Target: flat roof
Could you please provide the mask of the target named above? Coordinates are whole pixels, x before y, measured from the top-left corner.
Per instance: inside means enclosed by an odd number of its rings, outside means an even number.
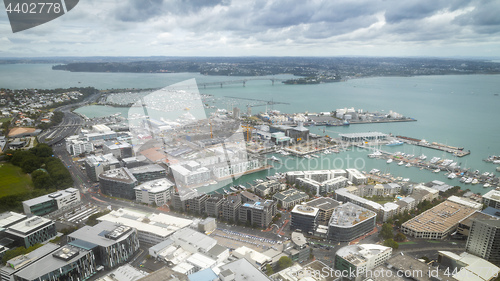
[[[201,233],[190,228],[185,228],[177,230],[172,236],[173,241],[180,241],[188,243],[188,244],[201,249],[205,252],[209,251],[213,247],[217,244],[217,240],[207,235]]]
[[[129,169],[132,174],[146,173],[149,172],[162,172],[162,171],[166,172],[166,170],[161,166],[157,164],[151,164],[149,165],[141,166]]]
[[[134,190],[152,192],[150,193],[155,193],[164,191],[169,189],[174,185],[172,182],[165,178],[160,178],[162,179],[158,179],[151,181],[146,182],[134,188]]]
[[[234,273],[235,277],[234,281],[240,281],[257,280],[262,281],[271,280],[267,276],[252,265],[249,261],[244,258],[239,258],[241,259],[231,262],[220,267],[221,271],[230,270]]]
[[[7,212],[0,214],[0,228],[6,228],[23,220],[27,217],[26,215],[13,212]]]
[[[77,192],[78,192],[78,190],[74,188],[69,188],[65,190],[62,190],[49,194],[41,196],[31,199],[24,201],[22,203],[28,206],[32,206],[59,198],[67,197],[71,196]]]
[[[295,205],[291,212],[293,215],[293,213],[298,214],[314,217],[318,214],[319,210],[318,208],[308,206],[304,205]]]
[[[31,232],[43,226],[45,226],[55,223],[51,220],[43,217],[35,216],[33,216],[28,219],[20,222],[16,224],[9,227],[7,231],[16,234],[28,235]]]
[[[446,201],[430,209],[406,222],[401,226],[417,232],[429,232],[444,233],[458,224],[462,220],[474,213],[476,209],[457,203],[447,200]]]
[[[339,134],[339,136],[344,137],[352,138],[353,137],[387,137],[387,134],[386,134],[379,132],[362,132],[358,133],[353,133],[343,134]]]
[[[103,221],[93,227],[89,226],[85,226],[68,235],[71,238],[88,242],[104,247],[110,246],[126,238],[128,235],[122,235],[116,239],[107,238],[106,236],[111,233],[119,227],[123,227],[124,226],[107,221]],[[131,228],[127,230],[127,233],[134,229]]]
[[[340,248],[336,253],[336,254],[349,262],[354,265],[359,266],[367,262],[371,259],[384,252],[388,251],[392,252],[392,248],[380,245],[374,244],[360,244],[356,245],[350,245]]]
[[[321,210],[330,210],[342,204],[340,202],[333,199],[329,197],[319,197],[321,198],[317,198],[308,202],[306,202],[306,205],[309,206],[317,208]]]
[[[110,170],[104,172],[99,175],[99,178],[115,180],[127,183],[132,183],[137,181],[137,180],[133,175],[128,168],[119,168]]]
[[[361,222],[365,221],[371,218],[376,217],[376,213],[372,211],[349,202],[335,208],[329,221],[329,225],[340,227],[352,227],[357,224]]]

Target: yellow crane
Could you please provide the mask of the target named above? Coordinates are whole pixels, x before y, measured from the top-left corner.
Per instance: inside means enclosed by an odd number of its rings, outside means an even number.
[[[242,125],[240,126],[244,129],[246,129],[247,138],[247,142],[249,142],[250,141],[251,133],[252,130],[255,129],[255,128],[250,125]]]

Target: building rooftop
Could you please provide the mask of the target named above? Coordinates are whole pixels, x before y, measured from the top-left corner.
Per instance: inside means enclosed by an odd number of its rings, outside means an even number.
[[[21,202],[24,204],[28,206],[32,206],[49,201],[53,200],[53,199],[65,197],[70,196],[78,192],[78,190],[74,188],[67,188],[69,189],[62,190],[49,194],[38,197],[28,200]]]
[[[295,205],[291,212],[293,214],[299,214],[314,217],[318,214],[319,210],[318,208],[308,206],[304,205]]]
[[[342,204],[341,203],[331,198],[327,197],[321,197],[316,199],[315,199],[305,203],[305,205],[317,208],[321,210],[329,210],[333,209],[338,206]]]
[[[169,189],[174,185],[172,182],[165,178],[155,180],[146,182],[134,188],[136,190],[142,191],[146,191],[151,193],[155,193],[164,191]]]
[[[6,228],[19,222],[25,219],[26,219],[27,216],[26,215],[13,212],[7,212],[0,214],[0,228]]]
[[[476,211],[476,209],[457,203],[447,200],[404,223],[402,226],[417,232],[437,232],[441,233],[445,232],[456,225],[462,220],[469,216]]]
[[[351,227],[355,225],[368,219],[376,217],[376,213],[372,211],[349,202],[335,208],[328,224],[338,227]]]
[[[172,235],[172,239],[177,242],[184,242],[202,251],[203,252],[207,252],[213,247],[217,244],[217,241],[211,237],[194,230],[190,228],[184,228],[177,231]]]
[[[387,137],[387,135],[380,132],[361,132],[360,133],[338,134],[340,135],[338,136],[351,138],[356,137]]]
[[[292,202],[298,200],[303,200],[309,198],[309,197],[305,192],[301,191],[292,188],[287,190],[277,193],[273,196],[273,199],[276,199],[281,200],[285,202]]]
[[[51,220],[43,217],[35,216],[30,217],[30,218],[13,225],[8,228],[7,232],[11,232],[16,234],[27,235],[34,231],[40,229],[41,227],[54,223]]]
[[[108,153],[110,154],[101,155],[97,156],[98,155],[91,155],[87,156],[85,160],[89,165],[96,166],[100,164],[110,165],[113,164],[119,164],[119,163],[118,159],[115,158],[112,153]]]
[[[114,169],[106,171],[100,174],[99,177],[101,179],[109,179],[126,183],[132,183],[137,181],[137,180],[133,175],[128,168],[117,168],[119,169]]]
[[[13,272],[19,269],[57,250],[59,247],[57,244],[47,243],[41,247],[36,249],[28,254],[15,257],[7,261],[7,265],[1,269],[3,271]]]
[[[500,218],[500,210],[496,209],[492,207],[487,207],[486,209],[482,210],[482,214],[483,213]]]
[[[188,276],[189,281],[205,281],[218,280],[218,277],[212,269],[213,268],[207,268],[202,270],[201,270]]]
[[[125,209],[119,209],[103,216],[97,219],[100,221],[105,221],[125,225],[138,229],[143,232],[147,232],[152,233],[161,237],[167,237],[181,228],[189,226],[192,222],[191,220],[180,218],[162,213],[149,215],[150,214],[141,213]]]
[[[448,251],[438,251],[440,255],[446,256],[460,263],[463,267],[455,274],[452,274],[454,278],[460,281],[479,281],[494,280],[498,275],[500,271],[500,268],[489,262],[488,261],[474,255],[464,252],[459,255]]]
[[[299,232],[292,232],[291,237],[292,242],[298,246],[301,247],[306,245],[307,243],[307,241],[303,234]]]
[[[126,264],[117,268],[117,269],[106,275],[95,280],[98,281],[133,281],[138,280],[144,277],[148,276],[148,273],[139,270],[135,268],[128,264]]]
[[[244,258],[239,258],[241,259],[231,262],[220,267],[222,273],[225,270],[225,274],[229,274],[228,269],[235,275],[234,281],[246,281],[253,280],[266,281],[271,280],[267,276],[252,265],[249,261]]]
[[[463,205],[469,207],[479,210],[483,209],[482,208],[482,204],[468,199],[466,198],[458,197],[453,195],[446,199],[449,201]]]
[[[149,165],[142,166],[131,168],[129,169],[132,174],[136,174],[154,172],[166,172],[166,170],[161,166],[157,164],[151,164]]]
[[[350,245],[340,248],[335,254],[339,256],[346,260],[350,263],[356,266],[359,266],[365,263],[374,257],[384,252],[388,251],[392,252],[392,248],[380,245],[374,244],[359,244],[357,245]]]
[[[412,279],[420,281],[433,281],[437,280],[446,281],[456,281],[456,279],[450,276],[446,275],[441,271],[438,271],[438,278],[429,274],[435,272],[436,268],[415,259],[410,256],[406,255],[395,255],[387,261],[388,265],[395,270],[401,270],[401,272],[411,270]]]
[[[70,237],[74,239],[92,243],[99,246],[106,247],[110,246],[123,239],[129,232],[135,231],[135,229],[121,225],[106,221],[103,221],[93,227],[89,226],[85,226],[68,235]]]

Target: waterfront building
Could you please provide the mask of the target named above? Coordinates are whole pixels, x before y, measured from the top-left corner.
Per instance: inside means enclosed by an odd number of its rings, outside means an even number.
[[[346,169],[347,175],[348,180],[351,182],[355,185],[359,185],[366,184],[367,182],[367,177],[356,169]]]
[[[273,200],[274,200],[283,208],[287,209],[300,203],[308,199],[309,197],[306,193],[292,188],[278,193],[277,193],[273,196]]]
[[[120,166],[120,162],[111,154],[107,154],[105,155],[101,155],[97,156],[95,155],[91,155],[87,156],[84,162],[85,164],[85,170],[87,175],[91,180],[95,181],[99,181],[99,176],[102,172],[121,167]]]
[[[230,164],[225,162],[218,164],[212,166],[212,171],[215,178],[219,180],[231,177],[231,176],[240,175],[253,170],[259,169],[265,166],[265,162],[259,159],[249,159],[245,161],[231,161]],[[228,157],[231,159],[233,158]]]
[[[500,267],[500,220],[483,219],[473,220],[466,246],[466,252],[467,252],[482,258]]]
[[[318,218],[319,209],[312,207],[304,205],[296,205],[291,212],[291,219],[290,230],[295,231],[300,231],[300,232],[312,235],[316,229]]]
[[[52,220],[45,218],[37,216],[33,216],[25,220],[22,220],[10,226],[4,231],[5,235],[15,241],[18,246],[24,246],[26,249],[38,243],[42,243],[56,236],[57,235],[55,224]]]
[[[488,207],[492,207],[496,209],[500,209],[500,191],[493,189],[491,190],[482,196],[482,203]]]
[[[387,135],[379,132],[367,132],[365,133],[359,133],[339,134],[339,137],[340,135],[342,141],[353,142],[362,142],[378,140],[383,140],[387,139]]]
[[[198,163],[194,161],[191,161],[185,164],[178,164],[170,166],[170,169],[177,185],[185,186],[189,186],[198,185],[206,182],[210,180],[211,176],[210,170],[207,168],[202,166]]]
[[[399,213],[399,205],[392,202],[388,202],[383,205],[373,201],[364,198],[350,192],[350,190],[346,188],[342,188],[335,191],[336,200],[343,202],[350,202],[352,203],[368,209],[376,213],[379,218],[384,222],[386,221],[395,215]],[[355,191],[359,194],[361,189],[354,187],[353,186],[351,191]]]
[[[46,195],[45,195],[28,200],[22,202],[23,208],[25,214],[32,214],[41,216],[72,205],[79,203],[81,199],[79,190],[74,188],[67,188],[67,189]]]
[[[114,223],[106,221],[103,221],[94,226],[85,226],[68,235],[68,244],[88,250],[92,250],[95,256],[96,263],[103,266],[107,269],[115,268],[129,261],[139,248],[139,241],[136,229],[125,225],[118,225]]]
[[[272,200],[266,200],[264,201],[259,201],[252,203],[245,203],[240,206],[239,211],[239,221],[243,223],[247,222],[258,227],[263,228],[267,228],[270,224],[274,215],[276,214],[276,203]]]
[[[444,202],[426,211],[406,222],[402,224],[401,231],[405,234],[417,238],[441,240],[456,231],[458,226],[459,222],[471,215],[477,210],[480,210],[480,206],[474,204],[463,200],[457,197],[459,200],[450,197]]]
[[[329,197],[320,197],[305,203],[306,207],[307,206],[313,207],[318,209],[318,216],[317,221],[319,225],[327,225],[335,208],[342,204],[342,203],[333,199]]]
[[[243,203],[247,203],[248,202],[253,203],[262,200],[260,197],[252,193],[245,190],[240,193],[239,194],[241,198],[241,202]]]
[[[279,181],[275,180],[268,180],[270,181],[265,181],[256,185],[253,189],[254,189],[255,194],[261,197],[265,197],[271,194],[273,194],[277,192],[286,188],[286,185],[280,183]]]
[[[147,204],[153,204],[153,203],[157,206],[162,206],[166,204],[171,198],[171,194],[173,190],[173,183],[166,178],[162,178],[146,182],[134,188],[135,191],[136,201],[141,202]]]
[[[349,245],[341,248],[336,252],[334,266],[336,270],[351,272],[355,272],[357,276],[351,280],[361,280],[365,277],[365,273],[367,273],[373,269],[385,263],[391,256],[393,248],[375,244],[358,244],[356,245]]]
[[[329,239],[341,242],[349,242],[374,230],[377,213],[357,205],[350,203],[346,203],[335,208],[330,219],[328,227],[328,239]]]
[[[117,169],[109,170],[104,172],[99,175],[100,189],[102,193],[109,196],[122,198],[131,200],[135,200],[135,192],[134,188],[137,186],[137,180],[128,168],[119,168]]]

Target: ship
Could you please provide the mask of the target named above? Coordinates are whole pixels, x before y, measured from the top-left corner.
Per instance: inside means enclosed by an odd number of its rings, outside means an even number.
[[[397,140],[394,140],[390,141],[390,142],[385,145],[387,146],[396,146],[401,145],[404,143],[402,142]]]
[[[393,159],[388,159],[387,162],[388,164],[393,162]]]

